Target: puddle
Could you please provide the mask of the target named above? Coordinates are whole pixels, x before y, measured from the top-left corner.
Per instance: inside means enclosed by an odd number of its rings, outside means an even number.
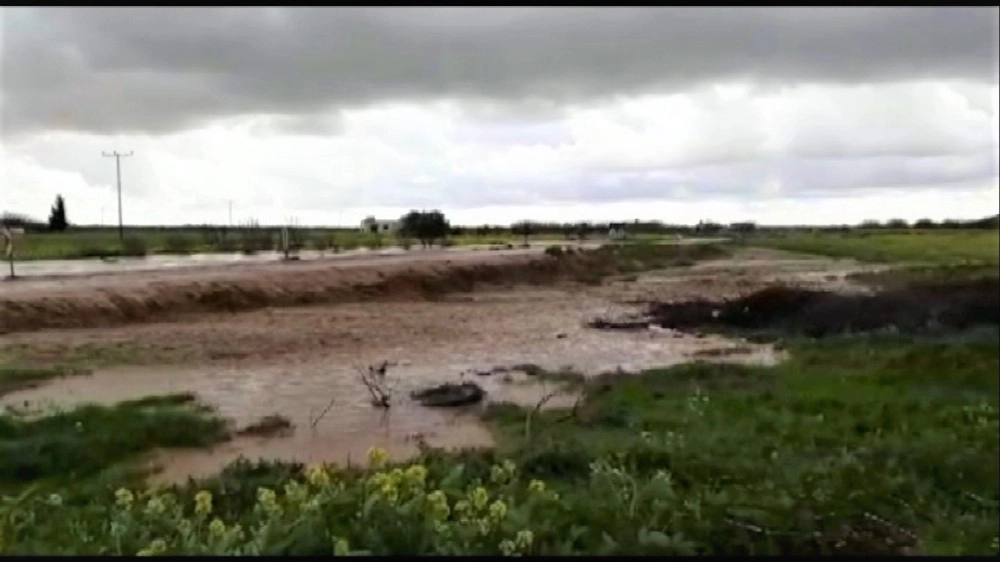
[[[150,461],[161,469],[153,481],[170,482],[214,474],[241,456],[254,460],[258,458],[342,463],[362,461],[369,446],[382,446],[397,460],[418,454],[421,440],[433,447],[456,448],[492,445],[491,435],[478,420],[478,407],[454,408],[426,408],[409,399],[410,391],[445,382],[474,381],[487,391],[487,402],[513,402],[530,408],[552,393],[546,407],[571,407],[577,396],[561,382],[543,380],[518,371],[500,369],[485,377],[476,373],[531,363],[552,371],[568,369],[590,376],[619,369],[630,371],[679,363],[704,354],[707,349],[739,345],[741,352],[725,360],[767,364],[776,361],[771,348],[731,342],[717,337],[696,338],[665,330],[620,334],[580,329],[564,338],[535,338],[536,344],[515,352],[498,350],[484,340],[450,349],[442,345],[440,356],[456,355],[466,361],[420,365],[404,360],[389,368],[386,380],[394,398],[388,411],[374,407],[357,371],[332,358],[280,365],[210,365],[195,367],[119,367],[100,370],[90,375],[59,379],[40,387],[11,393],[0,399],[1,404],[70,407],[84,403],[110,403],[167,393],[192,392],[241,429],[267,416],[279,414],[295,425],[291,435],[271,437],[239,437],[208,450],[173,451],[158,454]],[[333,405],[325,415],[318,417],[333,399]]]

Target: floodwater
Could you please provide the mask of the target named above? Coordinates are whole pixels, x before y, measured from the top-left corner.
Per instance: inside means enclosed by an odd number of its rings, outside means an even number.
[[[576,328],[572,338],[547,337],[519,350],[499,348],[485,341],[476,345],[442,346],[443,354],[412,353],[420,362],[403,361],[389,367],[386,379],[393,397],[389,410],[374,407],[356,369],[332,358],[281,365],[236,366],[210,365],[197,366],[114,367],[90,375],[63,378],[40,387],[7,394],[0,402],[7,405],[30,405],[47,409],[90,403],[109,403],[167,393],[192,392],[240,429],[270,414],[281,414],[296,426],[292,435],[272,437],[240,437],[207,450],[162,452],[149,461],[160,471],[153,480],[161,482],[211,475],[239,457],[346,463],[362,461],[369,446],[384,446],[395,459],[416,455],[421,441],[433,447],[456,448],[492,445],[490,433],[478,422],[477,407],[450,409],[422,407],[408,398],[411,391],[446,382],[473,381],[487,390],[487,402],[510,402],[531,408],[551,393],[545,407],[571,407],[578,396],[562,382],[540,380],[513,369],[483,376],[478,373],[533,362],[549,370],[570,369],[590,376],[619,369],[629,371],[684,362],[711,348],[740,348],[725,359],[767,365],[777,358],[769,347],[748,345],[712,337],[698,338],[664,330],[629,333],[612,333]],[[429,362],[435,354],[442,362]]]
[[[637,316],[642,307],[629,302],[728,297],[767,286],[776,281],[852,289],[845,275],[864,267],[842,261],[777,259],[775,255],[757,253],[623,279],[596,286],[519,287],[448,295],[437,301],[361,302],[321,306],[276,308],[139,325],[12,334],[0,337],[0,347],[13,346],[53,357],[89,346],[118,346],[158,360],[156,365],[105,367],[88,376],[69,377],[0,397],[0,406],[69,407],[84,403],[109,403],[167,393],[192,392],[240,429],[274,413],[288,418],[296,427],[289,436],[239,437],[208,450],[162,451],[147,460],[161,470],[154,480],[169,482],[213,474],[237,458],[361,463],[369,446],[383,446],[398,460],[415,455],[421,442],[441,448],[489,446],[491,433],[478,421],[477,408],[435,409],[422,407],[408,399],[412,390],[447,382],[474,381],[486,388],[489,402],[512,402],[531,407],[555,391],[549,407],[570,407],[578,396],[558,383],[540,381],[515,371],[481,376],[475,373],[530,363],[551,371],[570,370],[589,376],[616,371],[631,372],[697,360],[772,364],[782,357],[770,347],[710,335],[698,336],[660,329],[625,332],[588,329],[585,324],[592,319]],[[357,369],[390,361],[387,380],[393,394],[389,411],[374,407]]]

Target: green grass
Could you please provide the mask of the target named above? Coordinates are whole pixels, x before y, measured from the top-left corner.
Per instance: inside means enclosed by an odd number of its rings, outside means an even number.
[[[2,363],[0,367],[0,396],[18,390],[32,387],[54,378],[82,373],[83,370],[63,365],[39,367]]]
[[[231,252],[242,251],[248,243],[258,252],[272,252],[277,250],[280,233],[276,228],[248,233],[238,228],[227,229],[224,235],[216,229],[182,228],[164,229],[126,227],[125,243],[120,242],[117,229],[111,228],[77,230],[71,229],[65,232],[30,233],[17,241],[16,258],[22,261],[61,259],[79,259],[156,254],[188,255],[194,253]],[[395,235],[379,235],[348,229],[313,228],[296,231],[292,243],[304,249],[334,252],[366,248],[373,249],[398,246],[400,242]],[[450,244],[459,246],[482,245],[520,245],[524,238],[507,233],[484,235],[464,234],[450,238]],[[531,241],[564,240],[560,235],[537,235],[529,237]],[[247,237],[254,237],[251,243]]]
[[[224,421],[215,417],[205,408],[194,403],[190,394],[146,398],[110,406],[88,405],[38,418],[26,418],[12,414],[0,415],[0,486],[9,489],[40,482],[74,483],[94,476],[143,452],[159,447],[196,447],[209,445],[227,438],[227,427]]]
[[[881,289],[891,289],[924,282],[961,281],[972,280],[984,278],[994,278],[1000,276],[1000,267],[996,264],[946,264],[940,265],[926,265],[897,267],[885,271],[871,272],[861,272],[848,275],[850,279]]]
[[[747,244],[798,252],[861,260],[871,262],[916,262],[931,265],[958,264],[997,264],[1000,260],[1000,230],[956,230],[950,231],[934,230],[928,231],[914,230],[903,232],[872,232],[860,231],[844,233],[800,233],[784,235],[764,235],[745,239]]]
[[[583,266],[576,274],[576,281],[589,284],[599,284],[610,276],[670,268],[691,266],[700,261],[723,258],[730,255],[730,247],[726,244],[697,244],[683,245],[659,244],[652,240],[643,240],[606,244],[597,249],[578,253],[583,256]],[[554,255],[553,259],[563,259]]]
[[[997,334],[993,331],[970,339],[930,340],[862,337],[791,343],[792,360],[775,368],[699,364],[649,371],[627,379],[606,379],[593,386],[576,419],[559,424],[560,412],[544,412],[533,424],[540,429],[536,437],[525,439],[524,414],[513,406],[494,413],[495,424],[507,435],[507,452],[520,460],[527,476],[584,484],[595,459],[614,455],[632,476],[643,477],[663,468],[670,472],[685,501],[701,501],[715,493],[727,498],[703,512],[722,540],[724,514],[744,513],[747,523],[781,533],[832,532],[837,524],[859,524],[868,512],[915,531],[922,541],[923,552],[941,554],[986,553],[1000,523],[997,407],[1000,393]],[[806,509],[822,519],[798,528],[797,511]]]

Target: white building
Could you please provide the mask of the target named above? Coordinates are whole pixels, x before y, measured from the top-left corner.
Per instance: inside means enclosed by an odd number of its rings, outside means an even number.
[[[608,237],[612,239],[624,239],[628,237],[625,227],[625,223],[610,223],[609,228]]]
[[[361,232],[376,233],[387,233],[397,231],[399,221],[395,220],[381,220],[374,217],[367,217],[362,221],[359,229]]]

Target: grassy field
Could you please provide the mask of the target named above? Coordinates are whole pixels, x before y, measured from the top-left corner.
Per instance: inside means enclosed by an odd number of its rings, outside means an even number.
[[[938,265],[947,264],[997,264],[1000,260],[1000,231],[994,230],[912,230],[900,232],[889,232],[803,233],[749,237],[745,240],[746,244],[768,247],[798,252],[857,259],[872,262],[915,262]]]
[[[97,229],[75,230],[59,233],[30,233],[17,242],[16,254],[17,260],[76,259],[122,256],[140,256],[152,254],[169,254],[186,255],[196,253],[231,252],[247,251],[260,252],[277,251],[281,238],[278,229],[262,229],[255,231],[243,229],[210,229],[182,228],[174,229],[126,228],[124,243],[119,240],[118,230],[114,229]],[[392,235],[379,235],[344,229],[298,229],[291,234],[292,244],[307,250],[335,251],[398,246],[402,242]],[[518,245],[523,243],[524,238],[508,232],[483,236],[468,234],[449,237],[449,245]],[[551,234],[530,236],[529,241],[562,240],[563,236]]]

